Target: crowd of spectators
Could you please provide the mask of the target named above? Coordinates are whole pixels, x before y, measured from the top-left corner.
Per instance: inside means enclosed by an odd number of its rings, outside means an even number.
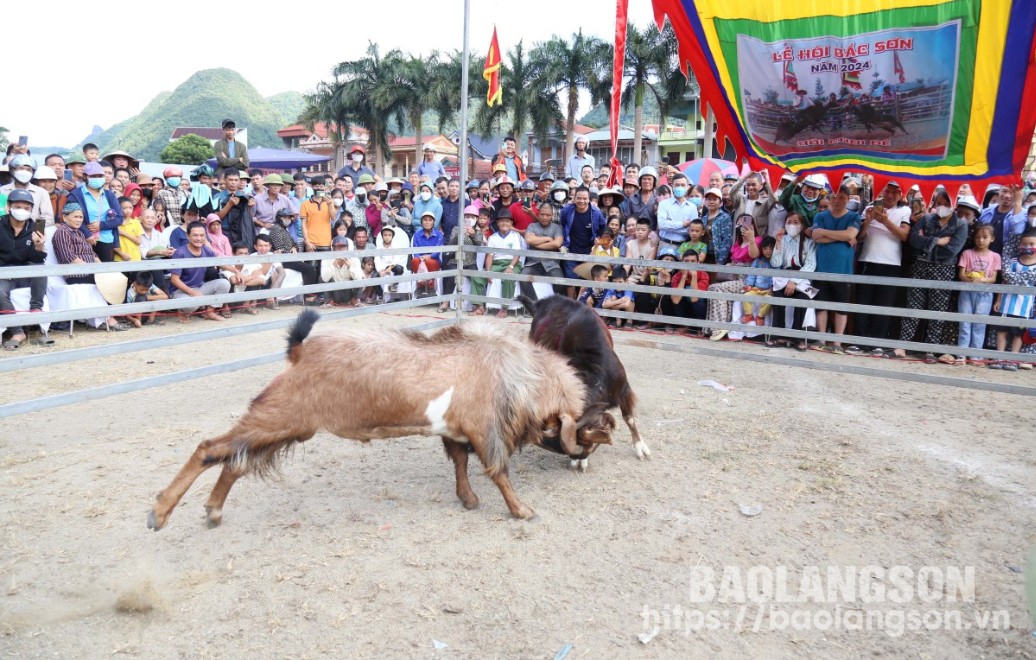
[[[249,168],[247,148],[235,139],[233,121],[225,121],[225,138],[215,144],[217,169],[202,165],[187,176],[174,165],[154,179],[139,171],[131,155],[119,152],[103,155],[89,143],[81,156],[46,155],[41,162],[18,146],[8,150],[0,223],[0,266],[42,264],[49,249],[59,264],[278,253],[367,252],[371,255],[269,264],[133,272],[127,267],[126,302],[269,289],[268,299],[241,305],[180,309],[178,319],[187,323],[193,312],[213,321],[278,305],[278,292],[292,270],[305,285],[428,273],[455,268],[456,245],[543,251],[543,258],[465,251],[461,268],[469,271],[472,294],[484,295],[495,273],[524,273],[587,280],[586,286],[554,289],[597,308],[700,320],[695,326],[642,322],[634,327],[697,333],[716,341],[731,339],[732,332],[709,324],[734,324],[770,345],[899,358],[908,353],[881,347],[886,340],[919,341],[946,348],[920,354],[925,361],[1013,370],[1030,366],[1025,362],[966,359],[955,347],[1036,352],[1030,331],[996,323],[998,317],[1033,319],[1033,295],[960,292],[938,287],[902,287],[819,280],[810,272],[1036,286],[1036,185],[991,187],[980,201],[966,185],[952,191],[941,185],[927,201],[916,187],[904,191],[894,179],[875,191],[873,177],[850,175],[834,183],[821,174],[783,177],[774,188],[765,171],[738,177],[713,172],[706,185],[696,185],[675,168],[628,165],[620,174],[621,186],[608,188],[609,167],[596,168],[582,141],[559,178],[548,172],[532,179],[510,140],[493,160],[493,178],[466,183],[446,177],[432,151],[406,178],[380,178],[367,165],[363,146],[351,147],[349,163],[333,176],[267,173]],[[781,298],[990,316],[988,323],[950,322],[884,313],[858,314],[770,304]],[[377,303],[399,292],[395,284],[344,289],[304,296],[307,305],[352,306]],[[733,266],[725,273],[636,265],[608,267],[565,259],[565,253]],[[631,293],[611,285],[626,283],[751,295],[752,301],[736,302],[679,294]],[[782,340],[764,330],[772,325],[855,336],[854,342]],[[47,285],[32,280],[0,280],[0,306],[11,312],[11,289],[30,287],[30,309],[41,309]],[[413,284],[417,294],[453,293],[455,280],[427,278]],[[117,330],[160,320],[153,314],[140,314],[107,324]],[[385,248],[443,247],[420,255],[389,255]],[[24,328],[11,328],[4,347],[12,351],[25,339]],[[514,296],[516,282],[498,277],[503,298]],[[762,267],[788,271],[777,277],[754,272]],[[530,282],[518,282],[523,295],[537,296]],[[68,275],[66,282],[91,282],[92,275]],[[472,314],[485,314],[484,305],[475,304]]]

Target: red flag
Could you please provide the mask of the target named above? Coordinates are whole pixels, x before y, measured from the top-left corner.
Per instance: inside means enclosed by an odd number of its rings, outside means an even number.
[[[495,25],[491,42],[484,65],[483,76],[485,80],[489,83],[486,99],[488,107],[492,107],[496,103],[502,103],[502,88],[500,82],[500,75],[501,57]]]
[[[783,83],[788,89],[794,92],[799,89],[797,77],[793,69],[792,64],[789,60],[784,63],[783,74]]]
[[[842,76],[842,85],[850,89],[857,90],[862,90],[863,86],[861,82],[859,71],[854,70],[852,71],[845,71]],[[857,60],[854,58],[849,58],[847,61],[852,64],[856,64]]]
[[[622,85],[624,68],[627,32],[628,12],[628,0],[617,0],[617,5],[613,67],[613,80],[610,110],[610,143],[612,152],[611,165],[611,171],[607,185],[612,188],[620,181],[623,173],[623,164],[618,160],[617,149]],[[632,157],[635,162],[640,160],[640,155],[636,154]]]
[[[905,71],[898,56],[898,52],[894,51],[894,72],[898,77],[899,83],[902,84],[906,83]]]

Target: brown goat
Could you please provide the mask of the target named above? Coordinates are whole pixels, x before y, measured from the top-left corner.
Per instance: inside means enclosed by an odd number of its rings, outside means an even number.
[[[477,454],[487,473],[500,490],[513,517],[532,520],[536,513],[517,498],[509,481],[507,465],[512,453],[524,445],[560,435],[560,442],[571,455],[583,451],[577,446],[609,441],[614,419],[600,408],[592,415],[584,415],[585,386],[562,356],[484,324],[453,326],[427,336],[414,332],[386,330],[321,335],[306,339],[319,316],[309,309],[298,316],[289,333],[288,358],[291,365],[279,375],[251,402],[248,411],[229,432],[201,443],[168,487],[160,493],[146,523],[156,531],[165,525],[173,509],[198,476],[214,464],[224,465],[206,506],[210,528],[221,524],[223,503],[236,480],[249,472],[264,475],[276,470],[279,457],[296,443],[306,441],[322,429],[341,437],[363,441],[418,435],[441,435],[447,453],[455,464],[457,495],[468,510],[480,504],[467,479],[468,449]],[[418,362],[436,378],[412,379],[413,365]]]

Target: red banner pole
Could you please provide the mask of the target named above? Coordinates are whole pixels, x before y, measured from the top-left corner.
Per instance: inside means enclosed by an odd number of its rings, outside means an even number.
[[[623,166],[618,157],[617,148],[619,127],[620,107],[626,47],[628,11],[628,0],[617,0],[617,5],[613,67],[613,79],[610,110],[610,138],[612,155],[611,160],[611,172],[608,182],[608,187],[614,187],[621,179]],[[639,155],[634,154],[634,161],[639,160]]]

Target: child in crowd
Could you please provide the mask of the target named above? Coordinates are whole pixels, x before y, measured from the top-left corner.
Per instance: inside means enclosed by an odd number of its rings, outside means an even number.
[[[594,264],[591,269],[591,279],[599,285],[597,286],[584,287],[580,292],[578,298],[578,302],[589,306],[598,309],[602,308],[603,303],[606,291],[601,285],[608,281],[608,266],[601,264]]]
[[[973,238],[974,248],[966,250],[961,254],[958,263],[958,280],[968,283],[995,283],[1002,266],[1001,255],[988,249],[994,240],[994,227],[987,224],[976,227]],[[990,292],[959,291],[958,312],[962,314],[988,315],[992,307],[994,294]],[[961,321],[959,325],[958,338],[958,347],[982,349],[986,334],[986,323]],[[965,364],[966,360],[963,355],[958,355],[954,363],[959,366]],[[982,362],[975,357],[968,360],[973,365]]]
[[[690,319],[697,319],[704,320],[707,315],[707,301],[703,298],[675,294],[662,296],[661,303],[661,310],[664,315]],[[709,285],[709,273],[692,270],[677,270],[672,273],[671,280],[672,289],[678,290],[689,289],[699,291],[707,290]],[[681,256],[681,263],[700,263],[703,256],[693,249],[689,249]],[[699,334],[701,330],[685,327],[680,331]],[[676,330],[672,325],[667,325],[664,330],[670,334]]]
[[[239,263],[232,266],[236,274],[241,275],[241,284],[234,284],[233,291],[240,292],[264,288],[268,279],[263,270],[264,264],[252,263]],[[258,300],[250,300],[241,303],[241,310],[251,315],[257,315]],[[232,247],[234,256],[245,257],[250,254],[248,247],[242,243],[234,243]],[[225,276],[231,275],[230,271],[220,270],[221,274]],[[228,315],[230,310],[229,305],[225,305],[224,309]]]
[[[602,309],[616,310],[631,313],[635,311],[634,292],[613,288],[606,291],[601,305]],[[616,284],[626,284],[626,273],[623,268],[618,267],[613,269],[610,279],[611,283]],[[632,325],[632,320],[628,321],[625,319],[609,319],[609,323],[614,322],[615,327],[620,328],[627,324]]]
[[[607,225],[601,229],[598,237],[595,241],[594,247],[591,250],[590,255],[600,257],[611,257],[618,258],[620,255],[620,249],[614,245],[614,237],[611,229]],[[608,273],[609,277],[612,270],[610,266],[606,266]]]
[[[626,259],[654,260],[658,244],[651,241],[650,219],[646,218],[636,218],[634,222],[634,230],[633,237],[626,244]],[[650,269],[646,266],[626,265],[628,281],[633,284],[639,284],[644,282]],[[639,295],[650,296],[650,294],[637,294]]]
[[[361,279],[370,279],[378,277],[375,271],[375,262],[374,257],[366,256],[368,257],[362,257],[360,261],[362,274]],[[365,304],[374,304],[378,302],[378,291],[380,287],[376,286],[369,286],[362,289],[361,294],[361,301]]]
[[[769,276],[750,274],[746,277],[743,292],[747,295],[768,297],[772,295],[773,278]],[[750,324],[754,321],[756,325],[761,326],[765,325],[765,318],[770,311],[771,307],[770,303],[754,303],[745,301],[741,304],[744,312],[740,322],[744,324]],[[761,256],[752,261],[751,268],[771,269],[771,260],[777,240],[770,236],[762,237],[760,245]],[[758,305],[758,309],[754,308]]]
[[[674,270],[664,268],[648,268],[641,284],[647,286],[667,287],[671,286]],[[634,297],[637,313],[652,314],[658,312],[663,295],[658,294],[637,292]],[[676,248],[671,246],[665,246],[660,248],[657,259],[661,261],[676,262],[679,255]],[[652,326],[653,322],[645,322],[635,326],[638,329],[646,329]]]
[[[124,218],[123,224],[118,227],[119,236],[118,247],[114,249],[115,261],[141,261],[140,242],[144,230],[139,217],[134,216],[134,203],[126,197],[120,197],[119,202]]]
[[[343,258],[321,260],[321,282],[347,282],[352,280],[349,259]],[[353,306],[356,289],[335,289],[328,292],[331,299],[324,307],[342,306],[347,307]],[[332,240],[332,251],[341,252],[352,249],[351,241],[343,234],[334,236]]]
[[[154,278],[151,271],[142,271],[137,273],[133,282],[127,291],[126,304],[130,304],[151,301],[164,300],[168,299],[167,294],[160,288],[154,284]],[[125,316],[130,323],[139,329],[144,324],[161,325],[162,321],[156,319],[157,312],[153,311],[147,314],[147,318],[142,320],[142,314],[132,314]]]
[[[708,251],[708,245],[703,240],[705,229],[704,222],[700,219],[696,218],[690,222],[688,229],[689,239],[679,246],[678,251],[681,257],[688,251],[693,251],[697,253],[699,263],[704,261]]]
[[[1021,236],[1017,250],[1017,258],[1011,260],[1009,264],[1003,268],[1003,283],[1007,285],[1036,287],[1036,230],[1028,230]],[[1025,294],[1006,293],[997,295],[993,308],[994,312],[1004,318],[1021,319],[1028,319],[1032,317],[1035,295],[1031,293]],[[1009,352],[1020,353],[1024,328],[1001,326],[996,331],[996,350],[1005,351],[1008,336],[1012,337]],[[994,360],[989,364],[990,368],[1016,372],[1019,368],[1019,363],[1015,361],[1006,361]]]

